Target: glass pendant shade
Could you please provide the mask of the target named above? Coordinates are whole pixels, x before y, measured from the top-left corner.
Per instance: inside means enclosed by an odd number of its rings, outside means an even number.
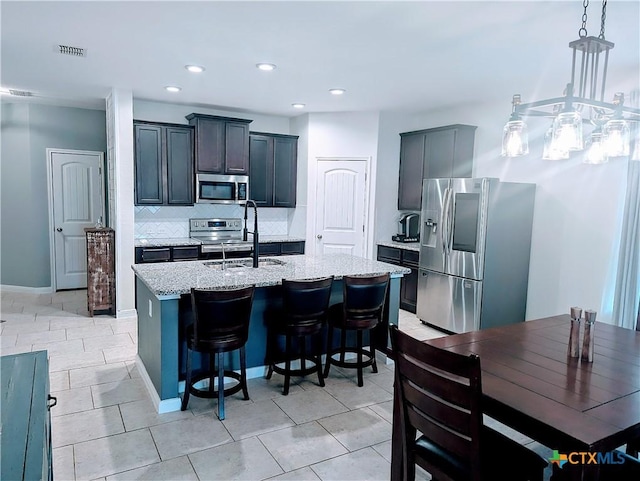
[[[608,158],[605,154],[605,151],[603,143],[603,136],[601,132],[593,132],[586,146],[585,156],[583,162],[583,163],[588,164],[603,164],[608,162]]]
[[[547,160],[563,160],[569,158],[569,150],[563,149],[557,144],[553,140],[553,129],[554,128],[550,127],[545,134],[544,139],[544,143],[542,159]]]
[[[571,151],[578,151],[583,149],[582,117],[579,112],[573,111],[559,113],[553,122],[553,142],[561,149]]]
[[[511,120],[505,124],[503,131],[501,156],[506,157],[516,157],[525,155],[529,153],[528,138],[528,133],[526,124],[521,120]]]
[[[630,152],[630,131],[628,123],[624,120],[614,119],[608,121],[603,128],[603,138],[604,148],[607,156],[611,157],[628,156]]]

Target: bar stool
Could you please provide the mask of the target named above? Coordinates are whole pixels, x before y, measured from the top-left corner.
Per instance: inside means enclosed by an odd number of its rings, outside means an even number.
[[[272,320],[269,327],[268,356],[268,370],[266,378],[270,379],[274,371],[285,376],[283,395],[288,395],[291,376],[304,376],[317,372],[320,387],[325,385],[322,373],[322,343],[321,330],[326,320],[333,281],[333,276],[323,278],[307,280],[282,280],[282,291],[283,309],[272,315]],[[277,353],[277,336],[285,336],[285,352],[278,357]],[[290,366],[294,360],[299,360],[300,368],[295,369]],[[307,338],[311,344],[311,352],[306,351]],[[293,339],[297,340],[297,349],[294,350]],[[313,345],[315,340],[315,350]]]
[[[241,288],[218,290],[191,289],[191,302],[195,321],[186,330],[187,349],[186,378],[185,389],[180,410],[186,410],[190,394],[204,398],[218,398],[218,416],[220,420],[225,420],[224,397],[242,390],[245,401],[249,399],[246,377],[246,368],[245,345],[247,341],[254,291],[254,286]],[[209,371],[193,376],[192,369],[192,355],[193,351],[209,354]],[[240,373],[230,370],[225,370],[224,361],[224,353],[239,350],[240,362]],[[210,379],[207,389],[199,389],[194,386],[203,379]],[[225,377],[238,381],[232,386],[225,389]]]
[[[363,387],[363,367],[372,366],[373,372],[377,374],[374,340],[372,334],[374,328],[382,322],[384,307],[390,279],[389,272],[381,275],[363,276],[343,276],[343,302],[331,306],[329,312],[327,355],[325,363],[324,377],[327,378],[332,364],[344,368],[357,368],[358,387]],[[333,335],[333,329],[340,329],[341,333],[340,348],[332,349]],[[347,347],[346,336],[349,331],[356,331],[356,347]],[[368,352],[363,346],[363,331],[369,332],[369,348]],[[345,353],[356,353],[356,362],[345,360]],[[339,360],[333,357],[339,353]]]

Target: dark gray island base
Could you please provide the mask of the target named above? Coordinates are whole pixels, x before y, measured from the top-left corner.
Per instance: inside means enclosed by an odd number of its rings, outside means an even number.
[[[242,286],[252,284],[256,286],[248,340],[246,348],[248,378],[264,376],[267,335],[265,313],[280,305],[281,279],[308,279],[333,275],[335,279],[331,299],[331,304],[342,301],[342,277],[346,275],[378,274],[387,272],[391,273],[387,323],[398,324],[400,278],[411,271],[407,268],[343,254],[315,256],[304,255],[273,259],[261,258],[261,266],[257,268],[238,266],[238,260],[228,261],[223,271],[219,261],[200,261],[154,264],[139,264],[132,266],[136,276],[136,294],[138,314],[138,367],[154,401],[159,413],[180,410],[180,394],[184,388],[185,349],[183,336],[184,326],[191,321],[190,300],[188,296],[191,288],[214,288]],[[386,325],[378,331],[377,348],[388,347]]]

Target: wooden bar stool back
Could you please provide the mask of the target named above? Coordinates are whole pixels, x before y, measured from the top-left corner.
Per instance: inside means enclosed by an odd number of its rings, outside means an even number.
[[[249,399],[247,387],[245,345],[248,339],[249,325],[254,294],[254,285],[242,288],[218,290],[191,289],[191,297],[194,321],[186,330],[187,351],[186,380],[181,410],[186,410],[190,395],[206,398],[218,398],[218,416],[221,421],[225,418],[224,397],[242,390],[245,401]],[[193,351],[209,354],[209,371],[194,376],[192,372],[192,355]],[[239,350],[240,362],[240,374],[232,370],[225,370],[224,353]],[[194,385],[206,379],[210,380],[206,388],[198,388]],[[230,387],[225,389],[225,378],[237,381]]]
[[[270,379],[274,371],[285,376],[283,395],[288,395],[291,376],[305,376],[313,373],[317,373],[320,386],[324,386],[321,357],[323,353],[321,332],[326,321],[333,281],[333,276],[323,278],[306,280],[282,280],[282,291],[283,309],[274,315],[270,326],[268,371],[266,378]],[[285,352],[281,355],[277,354],[277,336],[285,336]],[[299,361],[299,368],[292,368],[292,362]],[[310,340],[311,351],[307,350],[307,340]],[[297,348],[292,344],[297,340]]]
[[[329,317],[327,352],[325,364],[324,377],[327,378],[332,364],[343,368],[357,369],[357,376],[358,386],[363,387],[363,367],[371,366],[374,373],[378,373],[375,355],[375,347],[372,332],[382,321],[390,277],[389,272],[381,275],[365,276],[343,276],[343,302],[330,306]],[[339,348],[333,349],[333,329],[339,329],[341,334],[341,340]],[[347,346],[347,335],[349,331],[356,333],[356,346]],[[369,332],[369,350],[366,350],[363,344],[363,332]],[[355,361],[345,359],[348,352],[356,355]]]

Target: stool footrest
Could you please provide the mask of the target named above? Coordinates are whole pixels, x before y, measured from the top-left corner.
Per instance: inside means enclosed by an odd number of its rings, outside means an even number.
[[[311,358],[305,358],[305,364],[310,365],[304,369],[301,368],[297,369],[290,369],[288,372],[291,376],[308,376],[306,375],[314,374],[318,372],[318,367],[321,366],[321,362],[317,362]],[[283,367],[275,363],[271,365],[272,370],[277,373],[283,375],[287,374],[287,370]],[[286,361],[279,361],[280,364],[282,364]]]
[[[369,351],[364,349],[360,351],[355,348],[347,348],[343,350],[339,349],[333,350],[327,354],[326,362],[344,368],[353,368],[373,366],[375,361],[375,360]],[[361,364],[358,365],[357,358],[349,361],[348,360],[342,361],[333,357],[335,355],[339,355],[343,353],[351,353],[356,355],[360,352],[362,354],[363,360]]]
[[[189,390],[192,395],[203,398],[218,398],[219,389],[212,390],[210,389],[201,389],[194,387],[195,384],[203,380],[211,378],[210,374],[201,374],[193,378],[191,386],[189,386]],[[224,396],[232,395],[243,389],[241,374],[234,371],[230,371],[224,370],[224,378],[230,378],[238,381],[238,383],[224,390]],[[217,381],[217,376],[215,378]]]

